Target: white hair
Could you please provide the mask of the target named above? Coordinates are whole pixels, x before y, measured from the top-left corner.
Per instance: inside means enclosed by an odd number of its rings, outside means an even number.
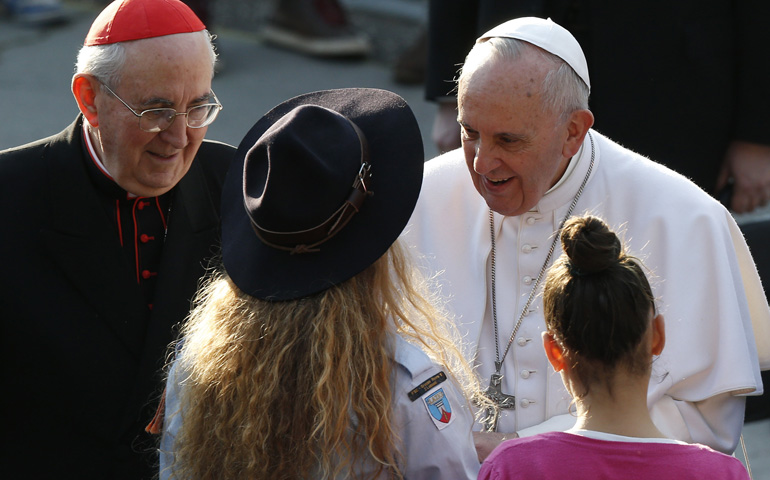
[[[90,74],[106,84],[114,86],[119,84],[122,68],[126,59],[125,46],[123,42],[119,42],[107,45],[83,46],[79,51],[75,68],[75,73]],[[192,33],[204,35],[208,43],[211,60],[212,70],[212,76],[217,59],[217,55],[213,41],[214,37],[206,30]]]
[[[565,121],[573,111],[588,109],[589,88],[585,83],[569,65],[559,57],[529,43],[518,39],[498,37],[492,37],[474,45],[467,56],[458,78],[458,83],[463,81],[464,76],[490,60],[514,61],[528,54],[537,55],[551,63],[552,66],[544,78],[541,91],[544,103],[551,111],[558,112]]]

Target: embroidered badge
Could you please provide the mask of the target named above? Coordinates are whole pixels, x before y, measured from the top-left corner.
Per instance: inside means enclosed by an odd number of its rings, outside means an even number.
[[[443,371],[441,371],[419,385],[408,393],[409,399],[413,402],[419,398],[427,392],[446,380],[447,377]]]
[[[440,430],[448,426],[452,417],[451,405],[442,387],[431,393],[423,398],[424,402],[429,413],[436,427]]]

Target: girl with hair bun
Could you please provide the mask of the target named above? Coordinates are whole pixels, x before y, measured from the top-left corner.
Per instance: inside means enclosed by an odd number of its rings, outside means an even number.
[[[699,444],[690,444],[666,438],[653,423],[647,407],[647,390],[651,375],[653,357],[660,354],[665,344],[664,318],[656,310],[652,290],[639,260],[627,254],[619,238],[601,219],[590,215],[568,219],[561,232],[562,255],[550,269],[546,279],[543,299],[546,330],[543,334],[544,349],[551,365],[559,373],[576,406],[577,422],[568,432],[553,432],[505,441],[495,449],[482,466],[478,479],[535,479],[568,478],[575,480],[627,478],[665,480],[680,480],[710,478],[729,479],[749,479],[748,474],[739,460]]]

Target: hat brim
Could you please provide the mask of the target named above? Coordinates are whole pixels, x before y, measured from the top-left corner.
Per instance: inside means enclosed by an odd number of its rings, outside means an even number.
[[[410,108],[400,96],[386,90],[362,88],[350,88],[307,93],[283,102],[264,115],[250,130],[241,142],[226,177],[222,197],[222,255],[225,269],[236,285],[247,294],[266,300],[289,300],[314,294],[340,283],[363,271],[385,253],[400,235],[410,218],[418,198],[422,182],[424,155],[422,140],[418,124]],[[294,254],[268,246],[256,236],[244,205],[243,192],[244,161],[248,151],[273,124],[293,109],[303,105],[317,105],[334,110],[352,120],[363,132],[368,143],[372,177],[371,181],[373,194],[366,199],[361,209],[339,233],[319,246],[320,252]]]

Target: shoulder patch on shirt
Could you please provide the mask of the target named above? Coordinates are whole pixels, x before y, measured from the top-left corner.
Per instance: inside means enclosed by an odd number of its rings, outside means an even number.
[[[451,406],[449,400],[444,391],[443,388],[439,388],[423,398],[423,400],[433,422],[440,431],[451,423],[452,415]]]
[[[409,399],[413,402],[422,396],[427,392],[446,380],[447,379],[446,375],[442,370],[440,372],[434,375],[410,391],[408,394]]]

